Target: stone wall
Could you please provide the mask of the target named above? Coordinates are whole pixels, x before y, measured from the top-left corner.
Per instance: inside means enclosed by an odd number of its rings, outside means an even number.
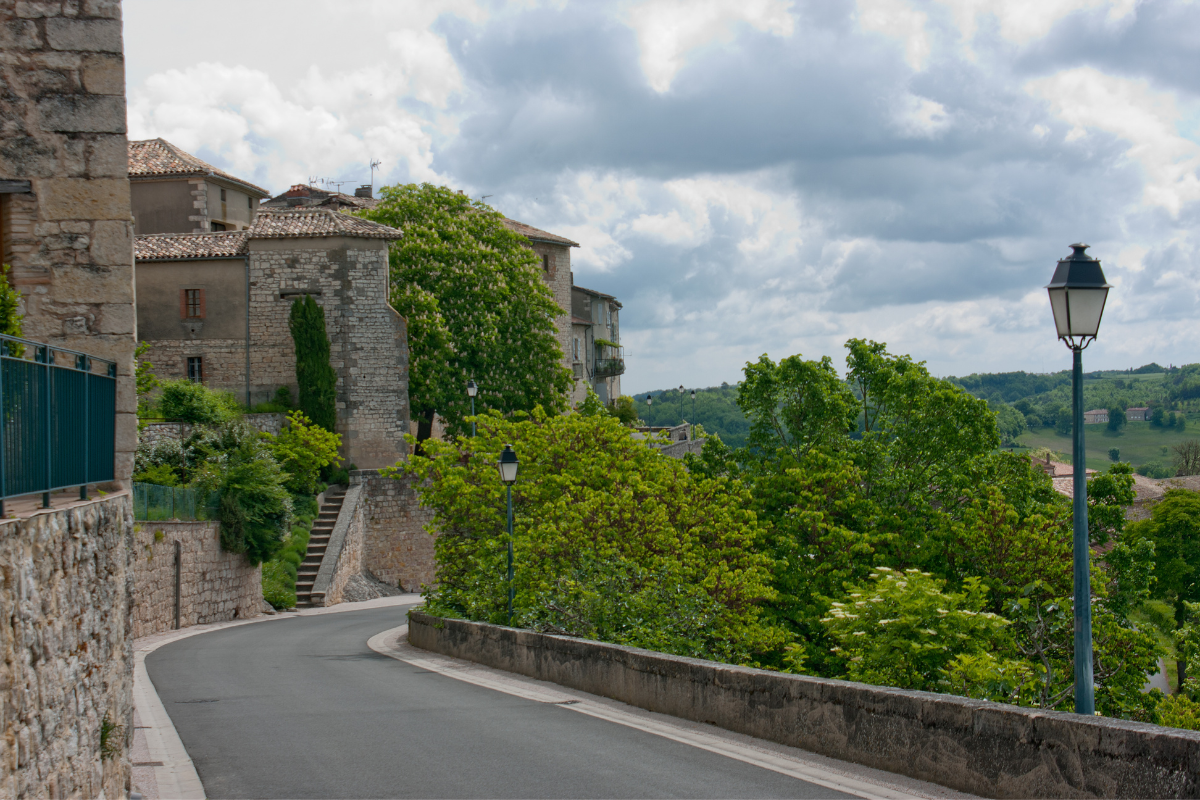
[[[191,434],[193,426],[187,423],[171,422],[147,423],[139,431],[139,442],[145,444],[153,444],[163,439],[171,439],[182,440]],[[287,414],[279,413],[245,414],[244,419],[252,428],[261,432],[277,435],[282,431],[287,421]]]
[[[622,701],[641,708],[699,722],[983,796],[1023,798],[1092,797],[1150,798],[1200,796],[1200,733],[1119,720],[1023,708],[984,701],[739,667],[608,644],[460,620],[434,618],[410,611],[408,641],[415,646]]]
[[[247,394],[246,379],[246,349],[244,339],[216,339],[197,338],[193,339],[146,339],[150,346],[141,360],[154,364],[152,370],[160,380],[170,380],[187,378],[187,357],[199,357],[203,359],[204,383],[212,389],[231,392],[240,402],[246,402]],[[254,402],[272,399],[269,397],[257,397]]]
[[[218,522],[140,521],[134,527],[132,557],[134,581],[132,612],[132,637],[137,638],[174,628],[175,612],[175,542],[180,543],[180,627],[254,617],[261,614],[263,605],[261,566],[250,566],[244,555],[227,553],[220,548]]]
[[[129,789],[128,747],[132,737],[132,662],[129,598],[133,574],[129,560],[133,524],[130,497],[125,492],[65,509],[39,513],[23,520],[0,520],[0,797],[123,797]],[[101,726],[105,719],[119,727],[108,734],[108,757],[101,753]]]
[[[255,402],[272,397],[277,387],[284,384],[296,391],[294,347],[288,321],[293,300],[307,291],[325,311],[333,367],[338,373],[338,432],[343,435],[342,456],[362,469],[393,465],[407,450],[402,438],[409,428],[407,335],[404,320],[388,305],[388,253],[386,241],[335,237],[330,239],[251,239],[251,393]]]
[[[7,1],[0,12],[0,119],[4,131],[0,152],[0,180],[29,182],[29,192],[0,193],[0,235],[3,261],[12,265],[12,281],[22,294],[25,336],[118,362],[116,461],[116,481],[129,482],[136,445],[136,397],[133,384],[134,317],[133,245],[126,135],[126,108],[120,0],[47,0],[23,2]]]
[[[434,546],[435,537],[426,529],[433,526],[433,512],[420,505],[417,494],[412,487],[412,479],[399,480],[385,477],[375,470],[358,470],[351,473],[351,484],[363,486],[365,536],[361,566],[386,584],[417,593],[423,584],[432,584],[435,579],[436,566]]]
[[[348,487],[345,496],[310,595],[310,602],[316,606],[336,605],[344,601],[343,593],[350,579],[363,573],[363,551],[365,536],[365,507],[363,501],[363,488],[361,484]]]

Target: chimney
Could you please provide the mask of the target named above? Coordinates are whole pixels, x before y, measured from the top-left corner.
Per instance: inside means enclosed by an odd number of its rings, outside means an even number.
[[[373,198],[372,185],[362,185],[355,190],[354,196],[358,198],[364,198],[368,199]]]

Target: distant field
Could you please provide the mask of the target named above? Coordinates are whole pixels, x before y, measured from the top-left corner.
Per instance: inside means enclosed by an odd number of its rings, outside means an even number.
[[[1087,455],[1087,466],[1096,469],[1106,469],[1111,462],[1108,456],[1108,449],[1115,447],[1119,448],[1121,460],[1137,466],[1150,461],[1160,461],[1169,465],[1173,463],[1173,455],[1169,449],[1186,439],[1200,438],[1200,420],[1192,416],[1187,420],[1187,428],[1181,433],[1172,428],[1157,428],[1146,422],[1129,422],[1120,434],[1109,433],[1105,424],[1086,425],[1084,430]],[[1069,456],[1072,445],[1071,435],[1059,435],[1051,428],[1046,427],[1028,431],[1017,438],[1018,444],[1028,448],[1046,447]],[[1164,455],[1162,447],[1167,447],[1168,452]]]

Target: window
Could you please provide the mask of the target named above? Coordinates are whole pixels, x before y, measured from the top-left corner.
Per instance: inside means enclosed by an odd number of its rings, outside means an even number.
[[[200,288],[194,288],[181,290],[181,318],[186,319],[202,319],[206,316],[205,290]]]
[[[549,272],[550,268],[549,255],[543,255],[542,258],[543,264],[543,268],[545,272]]]
[[[253,210],[253,198],[249,196],[247,196],[247,205],[248,209]]]
[[[203,382],[203,361],[202,357],[187,357],[187,376],[189,380],[198,383]]]
[[[211,222],[210,225],[212,231],[217,232],[226,231],[227,227],[224,223],[216,222]]]
[[[223,203],[227,200],[226,189],[221,187],[220,192],[220,199]]]
[[[573,359],[577,362],[579,359],[579,346],[580,342],[579,337],[574,337],[573,342]]]

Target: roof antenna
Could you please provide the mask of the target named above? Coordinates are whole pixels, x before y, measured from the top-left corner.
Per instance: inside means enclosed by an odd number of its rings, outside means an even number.
[[[373,197],[374,181],[374,173],[376,169],[380,167],[381,161],[373,159],[370,162],[372,195]]]

